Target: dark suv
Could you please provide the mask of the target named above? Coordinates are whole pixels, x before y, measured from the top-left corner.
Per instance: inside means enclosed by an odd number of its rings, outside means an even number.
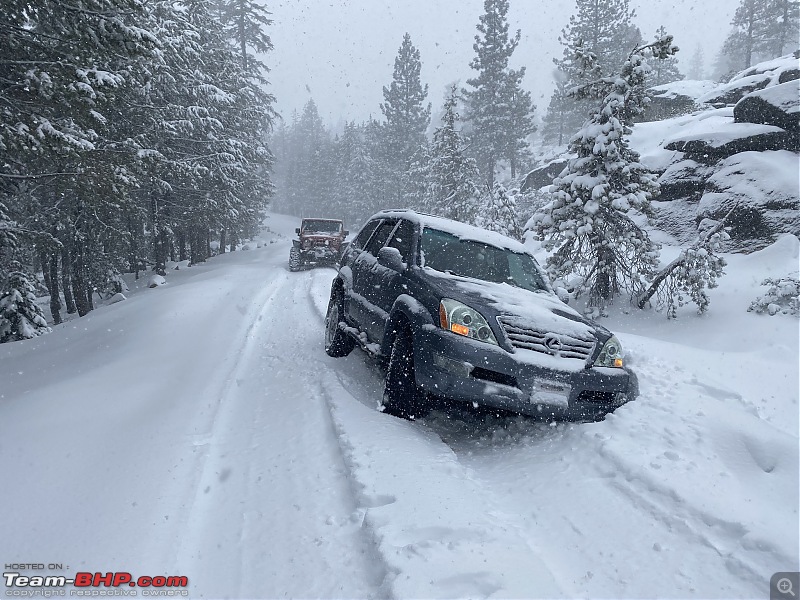
[[[499,234],[443,218],[396,209],[375,214],[343,252],[338,275],[333,282],[326,320],[325,350],[332,357],[347,356],[357,343],[374,355],[388,359],[383,407],[390,413],[411,418],[425,414],[430,395],[552,419],[595,420],[636,397],[638,390],[636,375],[624,366],[621,344],[609,331],[584,317],[558,299],[534,257],[520,243]]]

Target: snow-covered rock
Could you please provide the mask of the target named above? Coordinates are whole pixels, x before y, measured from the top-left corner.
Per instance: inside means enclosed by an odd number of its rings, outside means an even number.
[[[651,100],[645,111],[643,121],[655,121],[689,113],[697,109],[698,105],[697,99],[703,96],[715,88],[719,84],[708,80],[681,80],[649,88],[648,93]]]
[[[107,304],[113,304],[126,300],[127,298],[124,294],[120,293],[115,293],[112,297],[108,299]]]
[[[148,288],[153,288],[161,286],[166,284],[166,280],[162,275],[154,274],[149,278],[148,283]]]
[[[704,193],[698,206],[697,219],[707,218],[720,219],[732,208],[736,208],[730,220],[732,239],[751,245],[759,246],[758,240],[770,240],[779,233],[787,232],[800,236],[800,211],[798,207],[798,176],[800,172],[800,155],[785,150],[772,152],[745,152],[722,160],[707,181]]]
[[[800,130],[800,80],[794,80],[748,94],[738,102],[734,109],[734,118],[737,123],[760,123],[779,127],[785,130],[792,131]]]
[[[705,103],[717,106],[735,104],[746,95],[754,91],[777,85],[800,78],[800,67],[798,63],[798,56],[792,54],[760,63],[735,75],[728,83],[722,85],[697,99],[699,103]]]

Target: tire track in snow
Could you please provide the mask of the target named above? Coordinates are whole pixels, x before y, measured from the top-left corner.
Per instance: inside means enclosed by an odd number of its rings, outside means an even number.
[[[364,526],[373,538],[387,566],[388,588],[397,598],[436,597],[562,597],[564,592],[544,564],[535,546],[523,539],[511,516],[497,509],[470,471],[458,462],[452,451],[430,428],[384,415],[376,409],[382,387],[382,375],[365,363],[363,354],[357,349],[351,359],[327,359],[332,366],[324,372],[321,392],[326,400],[364,517]],[[327,297],[327,276],[315,274],[308,290],[308,301],[316,311],[320,339]]]
[[[297,305],[306,292],[298,276],[288,273],[281,260],[281,266],[264,274],[276,278],[247,314],[250,326],[237,352],[227,360],[217,402],[202,459],[202,472],[197,484],[179,562],[185,572],[199,574],[194,577],[204,596],[275,597],[285,595],[307,597],[371,597],[381,581],[380,565],[376,567],[354,517],[355,503],[341,477],[345,471],[325,405],[307,382],[315,377],[316,365],[307,359],[310,351],[307,324],[297,313]]]
[[[192,443],[196,452],[196,470],[198,476],[193,485],[190,502],[183,525],[185,533],[177,550],[177,562],[183,572],[192,573],[198,572],[192,566],[198,559],[198,549],[204,547],[203,534],[208,516],[213,510],[208,495],[211,481],[215,479],[224,481],[230,472],[219,470],[218,460],[214,460],[208,451],[221,432],[223,416],[242,367],[243,361],[252,352],[257,330],[263,327],[263,317],[286,282],[287,273],[279,273],[278,278],[270,282],[243,316],[245,331],[234,338],[241,341],[232,353],[224,353],[223,364],[215,374],[218,383],[210,394],[210,413],[202,430],[196,434]],[[233,562],[237,570],[232,580],[236,586],[241,582],[241,545],[233,547],[238,559]],[[241,590],[237,588],[237,597]]]

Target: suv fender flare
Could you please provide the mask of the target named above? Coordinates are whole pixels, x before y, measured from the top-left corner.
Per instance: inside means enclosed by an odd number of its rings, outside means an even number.
[[[292,241],[293,247],[300,249],[302,249],[301,243],[300,240],[294,239]]]
[[[393,345],[397,327],[401,321],[406,321],[411,327],[413,333],[426,324],[434,324],[429,312],[422,303],[409,295],[405,294],[401,294],[395,301],[390,312],[390,316],[386,323],[383,339],[381,346],[381,354],[385,356],[389,356]]]

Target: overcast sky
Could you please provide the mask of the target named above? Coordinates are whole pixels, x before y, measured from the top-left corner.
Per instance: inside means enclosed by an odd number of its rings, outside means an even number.
[[[394,59],[406,31],[421,54],[423,83],[429,84],[429,99],[436,114],[440,109],[446,86],[456,80],[462,83],[474,73],[468,66],[475,52],[472,47],[479,17],[483,11],[483,0],[267,0],[267,6],[275,20],[269,32],[275,48],[265,60],[270,67],[271,92],[277,97],[277,110],[288,119],[313,96],[323,118],[332,126],[340,125],[344,120],[364,121],[371,115],[381,118],[382,87],[391,83]],[[738,2],[733,0],[630,0],[638,15],[635,22],[648,40],[653,38],[658,27],[664,25],[682,50],[677,56],[683,68],[687,65],[698,43],[703,46],[706,70],[710,67],[730,28],[730,22]],[[522,30],[522,40],[512,60],[512,66],[526,65],[525,87],[531,91],[539,114],[545,112],[553,87],[553,58],[563,56],[558,37],[575,9],[574,0],[511,0],[508,18],[512,28]]]

